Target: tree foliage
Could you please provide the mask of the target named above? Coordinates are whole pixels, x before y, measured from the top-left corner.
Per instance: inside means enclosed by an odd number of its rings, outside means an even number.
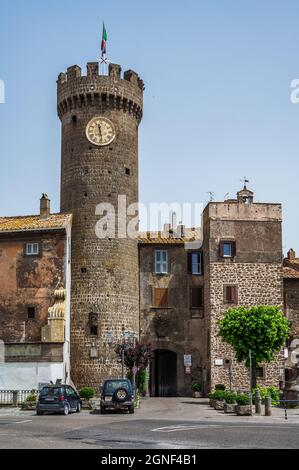
[[[228,310],[223,318],[218,323],[220,330],[218,334],[224,341],[232,346],[235,351],[238,362],[245,362],[246,367],[249,367],[249,350],[252,350],[252,356],[253,366],[255,367],[264,362],[270,362],[274,360],[274,355],[280,351],[284,345],[289,335],[289,321],[284,317],[280,308],[273,306],[259,306],[250,308],[240,307]]]
[[[145,370],[148,366],[151,360],[154,356],[153,351],[150,345],[144,344],[138,342],[134,345],[129,343],[121,343],[116,345],[115,350],[116,354],[118,355],[121,360],[122,356],[122,350],[124,350],[124,362],[127,368],[132,372],[134,365],[138,368],[139,372]]]

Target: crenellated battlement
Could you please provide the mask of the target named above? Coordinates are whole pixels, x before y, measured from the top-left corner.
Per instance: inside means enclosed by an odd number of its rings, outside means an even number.
[[[142,118],[144,82],[140,78],[137,73],[131,70],[125,71],[122,78],[121,66],[116,64],[109,64],[109,75],[99,75],[99,62],[91,62],[87,64],[87,74],[82,76],[82,70],[79,66],[75,65],[68,68],[66,73],[61,73],[58,77],[58,114],[61,119],[65,113],[72,111],[79,107],[94,105],[105,108],[110,107],[113,109],[121,109],[134,115],[139,122]]]

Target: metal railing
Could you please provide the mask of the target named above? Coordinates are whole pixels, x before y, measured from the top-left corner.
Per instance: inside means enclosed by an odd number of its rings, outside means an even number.
[[[30,390],[0,390],[0,406],[17,406],[21,404],[26,401],[27,398],[34,393],[38,393],[36,391]]]

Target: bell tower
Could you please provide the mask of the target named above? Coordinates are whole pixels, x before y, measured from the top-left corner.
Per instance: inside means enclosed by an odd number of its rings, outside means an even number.
[[[144,84],[137,74],[131,70],[125,72],[122,78],[120,65],[110,64],[108,76],[99,74],[99,63],[87,63],[87,75],[82,75],[81,67],[73,66],[58,76],[58,114],[62,124],[61,191],[61,211],[73,213],[72,244],[71,331],[71,377],[78,388],[86,385],[98,387],[103,379],[120,376],[120,366],[110,344],[122,338],[124,329],[139,335],[139,311],[138,252],[137,239],[117,231],[120,218],[128,224],[132,217],[119,212],[119,196],[126,200],[126,207],[138,201],[138,129],[142,118]],[[115,235],[99,237],[96,229],[100,216],[97,211],[99,204],[106,204],[115,209]]]

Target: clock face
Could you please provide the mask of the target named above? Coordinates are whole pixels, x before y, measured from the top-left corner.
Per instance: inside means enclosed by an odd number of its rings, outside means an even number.
[[[95,145],[100,146],[104,146],[108,145],[113,142],[116,136],[115,128],[112,122],[106,118],[102,117],[94,117],[88,124],[86,130],[86,135],[89,141]]]

